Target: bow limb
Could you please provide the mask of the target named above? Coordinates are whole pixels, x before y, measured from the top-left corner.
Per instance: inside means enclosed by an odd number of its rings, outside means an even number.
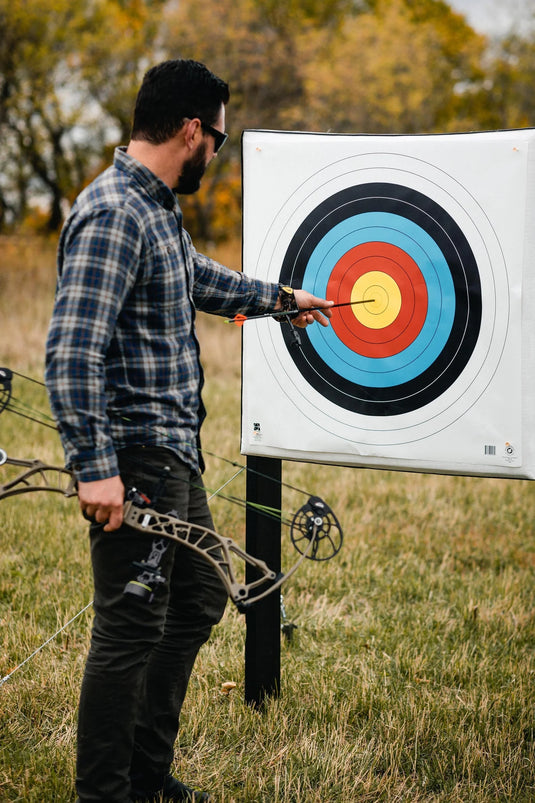
[[[253,596],[249,596],[249,590],[254,588],[265,580],[260,581],[256,584],[253,582],[243,587],[247,592],[247,596],[245,600],[241,600],[240,603],[235,603],[240,611],[244,612],[250,605],[263,599],[281,587],[299,568],[306,558],[311,558],[315,548],[317,535],[317,531],[311,535],[309,545],[290,569],[284,573],[279,573],[275,576],[274,572],[270,573],[274,575],[273,580],[268,587],[259,590]]]
[[[20,467],[24,469],[18,476],[4,484],[0,484],[0,500],[16,495],[30,492],[41,491],[57,492],[62,494],[66,497],[76,496],[75,477],[68,469],[49,464],[37,459],[29,460],[10,458],[3,449],[0,449],[0,465],[11,465]]]

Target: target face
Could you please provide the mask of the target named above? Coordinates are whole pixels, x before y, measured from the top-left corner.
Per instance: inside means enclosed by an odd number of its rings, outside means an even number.
[[[521,369],[518,355],[522,352],[521,307],[522,262],[511,253],[524,239],[525,212],[508,214],[525,177],[526,162],[514,161],[508,141],[506,157],[500,136],[483,149],[476,136],[386,138],[246,132],[244,155],[244,263],[247,274],[309,291],[335,303],[329,328],[316,324],[298,331],[299,345],[292,327],[262,320],[244,329],[243,445],[254,454],[289,454],[344,463],[439,467],[460,463],[480,467],[489,462],[488,454],[514,468],[521,464]],[[496,202],[496,186],[509,188],[510,197]]]
[[[475,348],[481,326],[481,287],[477,264],[468,242],[453,218],[431,199],[402,185],[373,183],[353,186],[334,194],[318,205],[299,226],[285,255],[280,278],[284,284],[310,288],[315,295],[342,303],[357,303],[333,310],[332,326],[326,331],[314,326],[302,338],[302,349],[292,349],[291,332],[284,333],[289,351],[302,375],[327,399],[351,411],[368,415],[398,415],[420,408],[441,395],[461,375]]]

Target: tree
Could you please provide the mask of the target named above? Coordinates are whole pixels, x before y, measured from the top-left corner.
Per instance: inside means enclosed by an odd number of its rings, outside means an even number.
[[[310,124],[318,130],[331,130],[340,132],[393,133],[418,133],[473,128],[476,121],[472,120],[463,97],[467,88],[482,80],[480,63],[486,42],[441,0],[380,0],[373,13],[347,18],[337,38],[327,47],[319,48],[317,40],[304,46],[316,49],[315,57],[306,57],[306,82]]]
[[[335,36],[347,13],[357,13],[360,8],[370,8],[371,2],[348,0],[294,0],[284,3],[274,0],[206,0],[202,4],[192,0],[183,0],[176,6],[171,4],[165,17],[163,45],[168,54],[205,61],[208,67],[230,83],[231,101],[227,121],[231,139],[206,176],[200,194],[181,201],[187,222],[193,233],[202,238],[208,234],[208,212],[212,237],[216,232],[239,235],[240,229],[240,138],[242,130],[254,128],[284,129],[307,125],[307,99],[304,77],[303,54],[296,44],[299,38],[306,34],[312,37],[321,31],[322,39]]]
[[[111,157],[112,147],[128,140],[132,108],[141,77],[150,65],[165,58],[185,57],[200,60],[230,83],[232,97],[227,120],[231,140],[212,165],[197,196],[180,198],[191,233],[202,239],[218,239],[240,233],[240,136],[246,128],[379,133],[388,134],[470,130],[528,124],[535,112],[532,98],[535,52],[533,35],[508,39],[496,57],[488,51],[486,39],[478,34],[443,0],[255,0],[53,0],[0,0],[0,226],[23,220],[31,200],[38,197],[47,208],[47,229],[54,230],[61,224],[66,205]]]
[[[486,85],[479,98],[482,109],[482,116],[488,128],[509,128],[526,127],[535,125],[535,33],[532,28],[527,36],[512,35],[501,42],[498,52],[489,69]]]
[[[46,229],[56,231],[63,219],[63,204],[75,195],[87,179],[98,167],[108,144],[124,134],[128,126],[127,119],[143,62],[157,27],[157,3],[138,0],[127,2],[95,0],[0,0],[0,160],[6,167],[0,179],[0,226],[10,219],[18,222],[25,217],[29,196],[42,198],[49,208]]]

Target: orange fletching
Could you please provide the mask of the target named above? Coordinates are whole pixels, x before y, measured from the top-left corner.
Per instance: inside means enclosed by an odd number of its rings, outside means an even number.
[[[247,318],[245,315],[241,314],[237,314],[232,320],[233,323],[240,327],[243,326]]]

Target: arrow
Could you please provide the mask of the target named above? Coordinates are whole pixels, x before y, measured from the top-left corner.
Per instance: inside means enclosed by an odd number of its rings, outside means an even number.
[[[329,307],[313,307],[287,311],[280,311],[268,313],[264,313],[250,316],[246,316],[242,314],[238,314],[231,318],[225,319],[225,323],[232,323],[241,327],[247,320],[255,320],[270,317],[276,319],[280,318],[295,317],[303,313],[315,311],[323,311],[336,308],[360,304],[371,303],[376,299],[365,299],[357,301],[337,303]]]

